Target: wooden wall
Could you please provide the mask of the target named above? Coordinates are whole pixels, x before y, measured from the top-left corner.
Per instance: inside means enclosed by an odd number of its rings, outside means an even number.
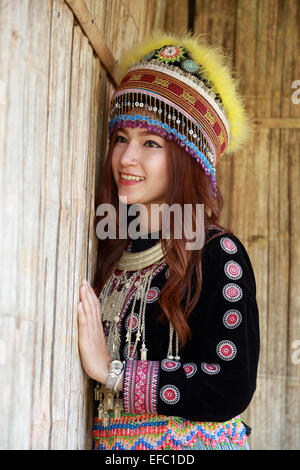
[[[113,89],[108,75],[67,1],[59,0],[0,0],[0,188],[1,192],[0,237],[1,280],[0,285],[0,449],[90,449],[91,406],[89,382],[82,371],[77,344],[77,318],[78,286],[82,277],[93,280],[97,248],[97,240],[93,229],[96,193],[100,162],[105,152],[108,99]],[[207,33],[209,42],[225,47],[240,75],[242,93],[246,96],[247,108],[257,126],[248,148],[234,156],[224,156],[218,168],[217,177],[225,199],[222,222],[233,229],[247,247],[255,271],[261,322],[261,353],[257,392],[243,419],[254,429],[250,442],[253,449],[300,449],[300,365],[292,362],[293,342],[300,339],[299,307],[300,211],[299,197],[300,165],[300,104],[292,104],[292,82],[300,78],[300,6],[298,0],[85,0],[86,5],[113,56],[118,59],[123,48],[141,39],[156,26],[180,33],[192,25],[197,33]]]
[[[225,198],[225,205],[222,219],[224,224],[231,227],[244,243],[248,250],[255,271],[257,287],[257,298],[260,310],[261,340],[261,351],[257,390],[252,403],[243,417],[253,429],[250,444],[253,449],[300,449],[300,365],[292,362],[295,341],[300,339],[299,307],[300,237],[300,104],[292,103],[293,81],[300,80],[300,4],[298,0],[195,0],[195,33],[207,33],[208,42],[220,45],[228,52],[240,78],[241,90],[246,99],[247,110],[256,124],[255,132],[247,148],[235,155],[223,157],[217,170],[217,179]]]
[[[96,259],[97,241],[93,228],[95,208],[95,189],[100,161],[105,144],[105,131],[104,118],[111,86],[104,69],[68,5],[62,0],[0,0],[0,189],[1,193],[0,236],[1,281],[0,286],[0,449],[85,449],[91,446],[89,414],[90,405],[89,382],[82,370],[78,351],[77,318],[78,287],[82,277],[93,280]],[[160,1],[120,0],[90,0],[85,3],[117,59],[122,48],[131,45],[148,33],[159,20],[165,5]]]

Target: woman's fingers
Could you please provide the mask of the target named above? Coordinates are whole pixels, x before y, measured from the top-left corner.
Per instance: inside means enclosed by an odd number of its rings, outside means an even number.
[[[86,318],[82,303],[83,302],[78,302],[77,308],[78,318],[78,325],[81,326],[85,326],[86,324]]]
[[[80,297],[82,304],[84,310],[89,319],[91,314],[91,309],[90,304],[88,300],[87,291],[87,286],[83,285],[81,285],[80,290]]]
[[[93,326],[96,328],[99,328],[100,324],[99,317],[99,311],[100,307],[98,307],[97,302],[97,298],[95,301],[95,297],[93,294],[93,289],[88,282],[87,287],[87,295],[90,306],[93,313],[92,312],[93,319],[92,317],[93,322]]]
[[[94,306],[97,313],[97,322],[98,324],[101,323],[101,317],[100,306],[100,302],[95,293],[94,289],[89,285],[89,290],[91,297],[91,301],[92,301]]]
[[[81,297],[84,309],[88,317],[88,321],[90,321],[92,325],[93,328],[99,328],[99,319],[97,318],[99,315],[96,302],[95,301],[92,294],[93,289],[91,287],[88,283],[81,285]]]
[[[80,287],[80,302],[78,302],[78,319],[79,341],[79,348],[82,364],[84,369],[89,376],[102,383],[106,383],[107,375],[108,364],[112,359],[107,349],[106,341],[99,312],[100,303],[94,291],[90,285],[82,283]]]

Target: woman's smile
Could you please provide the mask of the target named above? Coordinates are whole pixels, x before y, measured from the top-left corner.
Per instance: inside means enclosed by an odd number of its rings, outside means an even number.
[[[145,180],[145,177],[140,176],[126,173],[120,173],[120,183],[126,185],[132,185],[140,183]]]
[[[160,204],[166,201],[166,196],[168,192],[169,182],[168,159],[168,149],[166,140],[162,137],[152,133],[142,128],[123,128],[118,130],[114,140],[114,145],[111,164],[114,177],[118,190],[119,197],[122,201],[126,200],[128,204]]]

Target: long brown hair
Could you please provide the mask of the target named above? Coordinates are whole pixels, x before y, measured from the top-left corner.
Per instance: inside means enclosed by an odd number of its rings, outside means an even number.
[[[196,250],[186,250],[184,234],[182,239],[174,239],[174,219],[170,217],[170,234],[172,241],[172,248],[167,251],[167,240],[161,239],[166,252],[165,259],[169,267],[169,278],[160,292],[159,301],[162,312],[158,319],[161,323],[170,321],[178,334],[181,349],[193,335],[187,321],[199,298],[202,286],[202,269],[201,256],[203,248]],[[217,188],[217,198],[213,200],[207,177],[199,164],[176,143],[167,141],[169,160],[168,158],[169,179],[172,183],[169,187],[168,199],[166,203],[170,206],[175,203],[180,204],[183,209],[183,204],[191,204],[192,210],[192,220],[195,221],[196,204],[204,204],[204,229],[206,234],[209,226],[213,226],[222,232],[232,233],[232,231],[223,227],[217,223],[221,215],[223,204],[223,197],[219,188]],[[130,239],[106,239],[99,242],[97,269],[94,285],[95,291],[98,297],[104,285],[111,275],[124,249],[128,246]],[[118,212],[119,202],[117,186],[114,180],[111,165],[111,161],[116,131],[111,138],[107,156],[103,163],[97,204],[110,203],[116,208],[116,234],[119,226]],[[191,299],[192,279],[196,274],[196,289],[193,297]],[[104,216],[97,216],[95,220],[96,225]],[[128,224],[133,217],[128,216]],[[216,233],[210,240],[220,234]]]

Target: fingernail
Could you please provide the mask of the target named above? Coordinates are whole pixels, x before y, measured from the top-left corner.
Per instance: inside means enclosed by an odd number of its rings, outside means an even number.
[[[83,284],[87,284],[87,282],[85,278],[83,278],[82,282]]]

